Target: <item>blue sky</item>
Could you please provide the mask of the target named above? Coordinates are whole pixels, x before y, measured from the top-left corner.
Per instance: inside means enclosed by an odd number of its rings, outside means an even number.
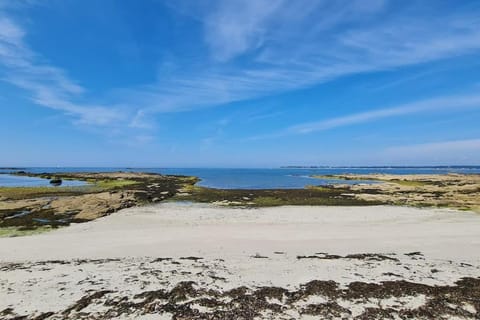
[[[415,165],[480,164],[480,1],[301,0],[161,1],[65,0],[21,1],[0,0],[0,166],[150,166],[189,167],[273,167],[281,165]]]

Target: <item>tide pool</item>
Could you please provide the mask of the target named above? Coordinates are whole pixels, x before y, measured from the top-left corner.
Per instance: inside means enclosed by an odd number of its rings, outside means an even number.
[[[36,177],[19,176],[10,174],[0,174],[0,187],[55,187],[50,184],[50,180]],[[63,180],[60,187],[65,187],[82,186],[87,184],[83,181],[69,180]]]

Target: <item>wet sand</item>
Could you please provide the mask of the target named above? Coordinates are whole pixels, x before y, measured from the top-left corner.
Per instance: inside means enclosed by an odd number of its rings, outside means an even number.
[[[166,319],[203,319],[207,318],[230,319],[278,319],[327,317],[353,319],[387,316],[426,318],[450,318],[454,316],[475,320],[480,314],[480,214],[444,209],[421,209],[387,206],[353,207],[323,207],[293,206],[252,209],[228,208],[197,204],[164,203],[157,205],[124,209],[114,214],[88,223],[77,224],[49,233],[25,237],[0,239],[0,314],[7,319],[24,314],[30,317],[95,319],[116,318],[146,318],[160,315]]]

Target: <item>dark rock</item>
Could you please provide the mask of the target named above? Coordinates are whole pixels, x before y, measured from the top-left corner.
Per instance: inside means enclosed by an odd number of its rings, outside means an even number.
[[[55,178],[50,180],[50,184],[56,186],[60,186],[62,184],[62,180],[63,179]]]

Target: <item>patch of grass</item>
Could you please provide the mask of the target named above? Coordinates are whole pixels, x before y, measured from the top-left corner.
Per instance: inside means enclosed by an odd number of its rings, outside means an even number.
[[[398,184],[404,186],[419,187],[427,185],[429,185],[430,184],[424,181],[410,180],[392,179],[372,178],[368,177],[370,178],[360,176],[356,177],[350,177],[338,175],[312,175],[313,178],[332,180],[365,180],[374,181],[389,182]]]
[[[49,226],[42,226],[40,227],[34,228],[32,229],[28,229],[20,227],[1,227],[0,230],[0,238],[3,237],[13,237],[26,236],[43,233],[56,229]]]
[[[200,192],[202,188],[197,186],[192,183],[193,184],[188,184],[183,186],[180,190],[181,192],[185,193]]]
[[[370,201],[362,200],[354,198],[332,197],[319,197],[284,199],[286,198],[260,197],[254,200],[252,206],[261,207],[279,206],[288,205],[295,205],[302,206],[300,205],[315,206],[355,206],[376,205],[383,204],[377,201]]]
[[[176,179],[180,182],[185,184],[193,186],[196,183],[200,181],[201,180],[197,177],[193,176],[186,176],[172,175],[169,177],[173,177]]]
[[[332,190],[332,188],[324,186],[307,185],[306,187],[305,185],[305,189],[307,189],[319,191],[328,192]]]
[[[16,200],[19,199],[25,199],[49,196],[65,196],[76,195],[122,188],[133,185],[138,184],[138,181],[122,179],[105,179],[103,180],[87,179],[84,180],[90,183],[89,185],[72,187],[0,187],[0,197]]]
[[[254,202],[256,206],[264,207],[271,206],[279,206],[285,204],[285,200],[279,198],[273,197],[267,197],[269,196],[263,197],[262,196],[257,198],[252,202]]]
[[[311,175],[310,177],[317,179],[326,180],[329,182],[329,185],[342,184],[352,184],[344,181],[352,181],[354,185],[355,184],[368,184],[377,183],[383,180],[373,178],[366,176],[359,176],[361,175],[356,176],[334,175]]]
[[[396,179],[392,179],[390,180],[382,180],[382,181],[395,183],[404,186],[419,187],[428,185],[428,183],[421,181],[403,180]]]
[[[80,186],[78,187],[0,187],[0,197],[4,197],[10,199],[24,199],[40,197],[46,196],[65,195],[76,195],[82,193],[88,192],[88,186]]]
[[[471,206],[470,209],[472,211],[480,214],[480,206]]]
[[[348,177],[343,176],[329,175],[311,175],[312,178],[320,179],[335,180],[353,180]]]
[[[94,185],[99,188],[107,190],[121,188],[128,186],[134,185],[140,183],[138,181],[122,179],[108,179],[104,180],[94,181]]]

